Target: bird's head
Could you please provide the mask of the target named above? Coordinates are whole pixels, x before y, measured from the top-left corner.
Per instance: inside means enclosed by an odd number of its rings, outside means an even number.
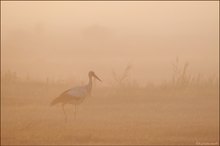
[[[88,75],[90,78],[93,77],[100,81],[101,83],[102,80],[93,72],[95,71],[90,71]]]

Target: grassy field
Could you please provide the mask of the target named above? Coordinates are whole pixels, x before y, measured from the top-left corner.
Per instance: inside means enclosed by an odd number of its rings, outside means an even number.
[[[65,107],[68,115],[68,121],[65,122],[62,109],[59,105],[51,107],[50,102],[62,92],[71,86],[67,84],[46,84],[42,82],[24,81],[19,81],[15,82],[1,82],[1,145],[10,145],[15,144],[24,145],[57,144],[55,145],[73,144],[134,144],[132,145],[142,144],[150,145],[157,144],[165,144],[169,145],[186,144],[192,145],[206,143],[218,144],[219,138],[219,84],[206,84],[199,86],[198,85],[181,88],[176,88],[176,86],[163,86],[129,87],[95,87],[92,96],[87,98],[78,108],[76,119],[74,119],[74,108],[71,104]]]

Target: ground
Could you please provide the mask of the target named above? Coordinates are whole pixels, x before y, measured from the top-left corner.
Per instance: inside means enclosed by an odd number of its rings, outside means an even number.
[[[67,122],[65,122],[64,114],[60,105],[50,107],[50,102],[69,86],[65,85],[49,85],[45,86],[37,83],[31,84],[26,83],[2,84],[1,103],[1,144],[4,145],[18,144],[22,145],[57,144],[55,145],[72,144],[134,144],[132,145],[141,144],[149,145],[156,144],[182,144],[191,145],[209,143],[214,144],[218,144],[219,138],[219,91],[218,86],[209,87],[181,88],[144,87],[134,88],[101,88],[99,87],[95,88],[92,96],[86,98],[84,102],[78,107],[76,117],[74,120],[74,108],[71,104],[66,106],[68,118]]]

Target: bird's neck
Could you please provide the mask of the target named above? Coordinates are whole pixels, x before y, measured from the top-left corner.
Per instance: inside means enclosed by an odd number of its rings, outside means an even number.
[[[88,87],[89,92],[91,92],[92,88],[92,78],[93,77],[89,76],[89,80]]]

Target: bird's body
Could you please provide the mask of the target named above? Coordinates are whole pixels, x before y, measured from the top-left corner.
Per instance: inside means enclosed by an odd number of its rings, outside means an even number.
[[[83,86],[81,87],[77,87],[69,89],[65,91],[58,97],[52,101],[51,105],[60,104],[58,103],[67,104],[75,104],[77,105],[81,103],[85,98],[85,97],[89,96],[88,91],[89,90],[85,87]]]
[[[87,85],[83,86],[76,87],[69,89],[65,91],[56,98],[51,102],[51,106],[54,105],[61,103],[63,107],[64,114],[66,115],[64,108],[65,105],[67,104],[71,104],[75,105],[75,109],[76,111],[76,106],[82,103],[86,97],[91,95],[92,87],[92,77],[94,77],[100,81],[101,81],[95,74],[93,71],[90,71],[88,75],[89,77],[89,83]]]

